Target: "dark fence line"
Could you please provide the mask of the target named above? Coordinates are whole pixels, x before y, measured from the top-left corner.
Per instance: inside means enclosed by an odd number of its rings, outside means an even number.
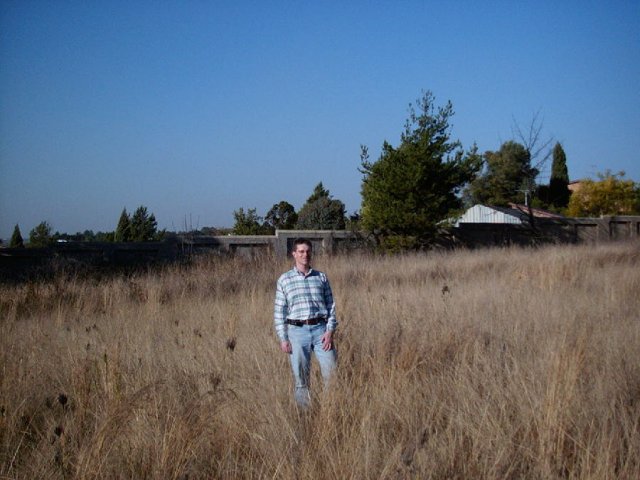
[[[321,255],[371,248],[371,243],[354,232],[321,230],[311,231],[278,230],[275,235],[251,236],[215,236],[171,235],[161,242],[129,243],[85,242],[61,242],[46,248],[24,248],[18,249],[0,248],[0,279],[20,279],[62,268],[134,268],[180,261],[202,254],[229,255],[251,258],[261,255],[286,256],[295,238],[303,236],[311,240],[315,254]],[[508,224],[464,223],[450,230],[437,244],[444,248],[464,247],[468,248],[511,245],[537,245],[547,243],[597,243],[620,240],[640,239],[640,216],[613,216],[600,218],[534,219],[529,223],[520,225]]]
[[[619,240],[640,239],[640,216],[606,216],[598,218],[565,218],[561,219],[533,218],[528,222],[520,224],[461,223],[458,227],[453,229],[453,237],[457,243],[470,247],[508,245],[525,245],[549,243],[586,243],[593,244]]]
[[[284,256],[289,252],[296,237],[303,236],[310,239],[317,254],[331,254],[354,248],[360,238],[350,231],[276,231],[276,235],[244,236],[222,236],[170,235],[162,241],[154,242],[121,243],[101,242],[59,242],[45,248],[0,248],[0,280],[11,280],[29,278],[36,276],[47,276],[57,271],[95,268],[104,270],[113,269],[120,271],[187,260],[195,256],[204,254],[253,258],[261,255]]]

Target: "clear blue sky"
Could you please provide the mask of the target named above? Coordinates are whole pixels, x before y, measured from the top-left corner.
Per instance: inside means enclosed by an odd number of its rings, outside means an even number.
[[[368,144],[372,158],[377,158],[384,139],[397,146],[409,105],[425,90],[432,90],[438,104],[453,102],[452,135],[468,149],[475,141],[481,151],[498,149],[501,143],[512,138],[514,121],[526,128],[538,111],[543,124],[543,137],[560,141],[566,150],[570,178],[594,177],[597,172],[626,170],[627,177],[640,182],[640,3],[636,1],[311,1],[45,1],[1,0],[0,5],[0,238],[7,240],[18,222],[24,237],[43,219],[59,232],[113,231],[124,206],[130,213],[142,204],[155,214],[160,228],[173,229],[232,226],[234,209],[255,208],[262,217],[272,205],[284,199],[299,209],[319,181],[352,212],[360,208],[361,175],[358,171],[360,144]]]

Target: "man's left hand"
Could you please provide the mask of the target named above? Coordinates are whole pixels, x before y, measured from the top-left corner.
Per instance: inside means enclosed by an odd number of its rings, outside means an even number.
[[[333,346],[332,341],[333,331],[331,331],[327,330],[323,335],[321,339],[322,343],[322,347],[324,351],[328,351],[332,349]]]

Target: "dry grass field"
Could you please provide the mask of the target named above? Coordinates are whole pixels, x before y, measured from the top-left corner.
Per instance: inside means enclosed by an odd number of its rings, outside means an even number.
[[[41,479],[202,479],[206,478],[343,479],[521,479],[640,479],[640,244],[635,243],[609,245],[486,250],[391,257],[351,256],[316,258],[315,266],[329,274],[337,301],[340,322],[338,341],[339,369],[332,388],[323,393],[317,369],[313,371],[314,407],[306,414],[295,410],[287,356],[280,351],[271,325],[275,280],[291,263],[272,259],[257,261],[203,259],[188,267],[173,266],[159,272],[101,279],[61,278],[52,281],[0,287],[0,478]]]

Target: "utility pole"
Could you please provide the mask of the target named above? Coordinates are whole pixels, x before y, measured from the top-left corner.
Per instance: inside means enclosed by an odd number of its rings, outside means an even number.
[[[523,192],[524,194],[524,203],[526,207],[529,207],[529,196],[531,192],[531,190],[529,189],[521,189],[517,191],[519,192]]]

